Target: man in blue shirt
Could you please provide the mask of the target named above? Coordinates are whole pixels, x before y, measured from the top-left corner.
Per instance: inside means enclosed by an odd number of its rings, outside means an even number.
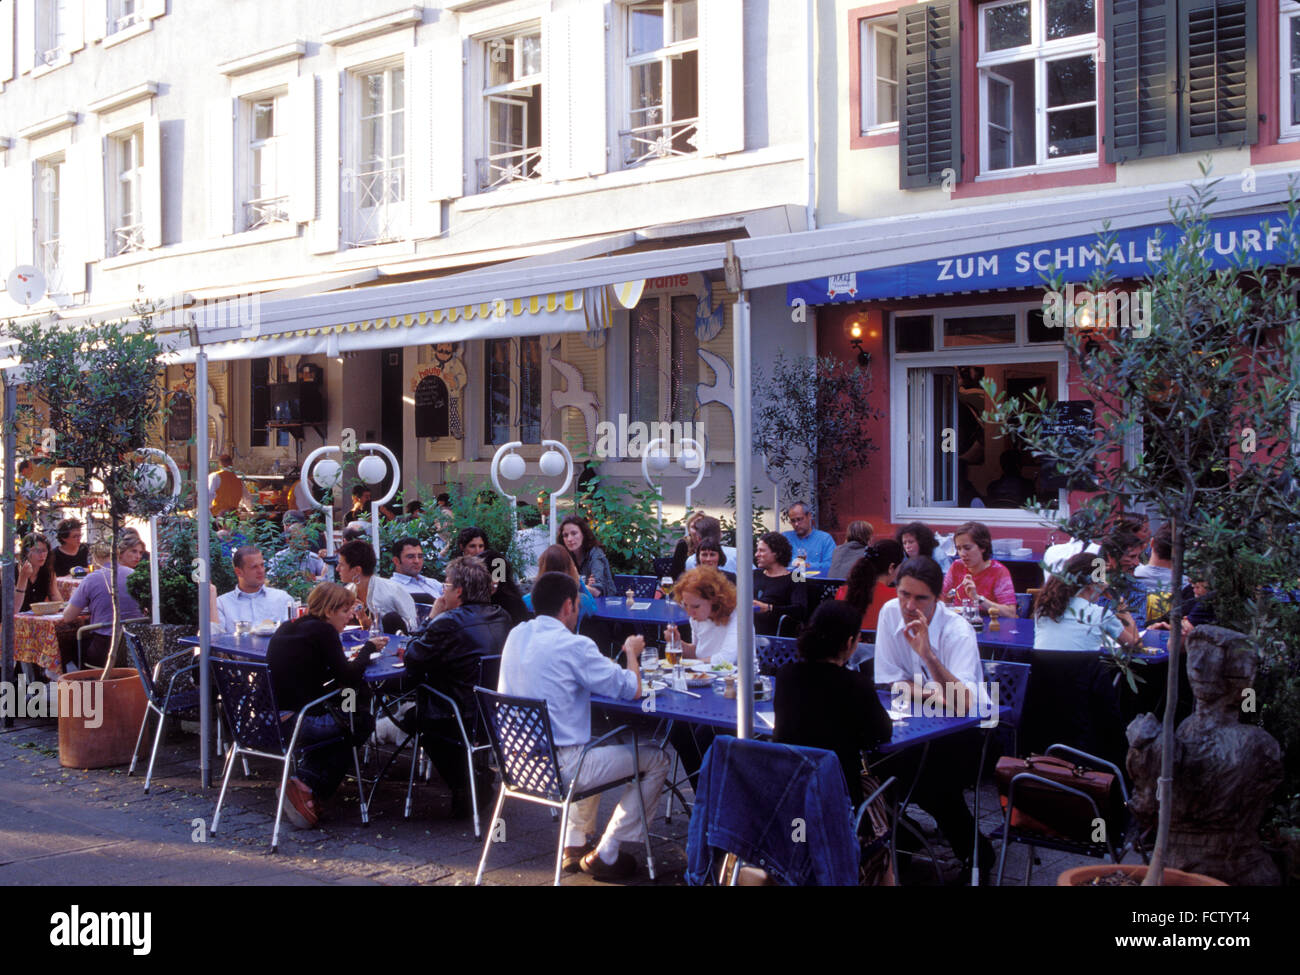
[[[800,553],[805,557],[805,569],[819,572],[824,574],[828,572],[836,543],[829,533],[813,528],[811,514],[806,505],[797,501],[788,508],[787,517],[793,529],[782,533],[790,543],[794,556],[793,566],[798,566]]]
[[[234,634],[237,622],[247,622],[255,625],[268,621],[277,625],[287,619],[292,600],[287,592],[265,585],[266,569],[263,555],[256,546],[247,545],[236,548],[232,558],[237,584],[235,589],[217,598],[218,620],[218,633]]]

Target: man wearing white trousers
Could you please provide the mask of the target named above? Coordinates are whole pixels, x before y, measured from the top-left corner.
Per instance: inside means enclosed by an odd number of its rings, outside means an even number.
[[[536,618],[512,629],[503,648],[498,691],[512,695],[546,700],[565,789],[572,780],[582,749],[591,739],[590,694],[630,699],[639,697],[639,655],[644,646],[644,637],[629,636],[623,645],[627,670],[601,654],[593,640],[573,632],[577,624],[579,595],[576,582],[567,574],[557,572],[540,575],[531,592]],[[628,783],[600,840],[593,848],[587,837],[593,833],[600,798],[599,794],[572,805],[564,839],[563,867],[568,872],[583,871],[601,880],[628,877],[637,870],[636,859],[620,850],[622,842],[640,842],[645,838],[634,784]],[[578,776],[577,791],[632,774],[635,752],[631,744],[610,744],[590,750]],[[655,747],[638,749],[641,790],[645,810],[653,810],[670,767],[666,755]]]

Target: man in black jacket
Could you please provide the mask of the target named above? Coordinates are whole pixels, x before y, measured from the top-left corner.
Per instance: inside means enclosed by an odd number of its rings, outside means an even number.
[[[407,646],[405,656],[406,672],[421,682],[430,685],[456,701],[468,732],[477,724],[477,709],[473,689],[480,679],[481,657],[500,654],[512,624],[509,614],[493,604],[490,572],[480,559],[459,556],[448,565],[443,595],[434,603],[434,620]],[[459,731],[445,704],[433,694],[421,693],[419,708],[422,744],[444,781],[452,789],[452,818],[465,818],[471,814],[467,765]],[[492,799],[490,773],[475,771],[479,803]]]

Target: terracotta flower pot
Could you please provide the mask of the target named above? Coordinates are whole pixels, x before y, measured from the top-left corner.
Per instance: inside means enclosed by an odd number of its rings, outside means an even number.
[[[130,760],[147,706],[144,688],[134,668],[114,668],[108,680],[100,681],[101,669],[77,671],[62,675],[59,681],[59,748],[60,764],[65,767],[87,769],[126,765]]]
[[[1145,878],[1148,866],[1140,864],[1102,864],[1094,866],[1081,866],[1068,869],[1058,876],[1057,886],[1083,886],[1090,885],[1093,879],[1120,871],[1140,881]],[[1166,867],[1163,871],[1162,886],[1229,886],[1222,881],[1206,875],[1181,871]]]

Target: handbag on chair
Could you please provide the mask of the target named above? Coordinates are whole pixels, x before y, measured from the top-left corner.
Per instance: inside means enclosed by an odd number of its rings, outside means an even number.
[[[1092,770],[1058,757],[1034,754],[1024,758],[1005,756],[997,761],[995,779],[1002,807],[1006,808],[1012,779],[1018,775],[1028,773],[1080,792],[1091,798],[1103,818],[1109,823],[1122,822],[1123,802],[1115,774],[1109,772]],[[1087,842],[1093,831],[1096,814],[1085,798],[1030,780],[1022,780],[1016,784],[1015,806],[1010,821],[1012,827],[1064,839]]]

